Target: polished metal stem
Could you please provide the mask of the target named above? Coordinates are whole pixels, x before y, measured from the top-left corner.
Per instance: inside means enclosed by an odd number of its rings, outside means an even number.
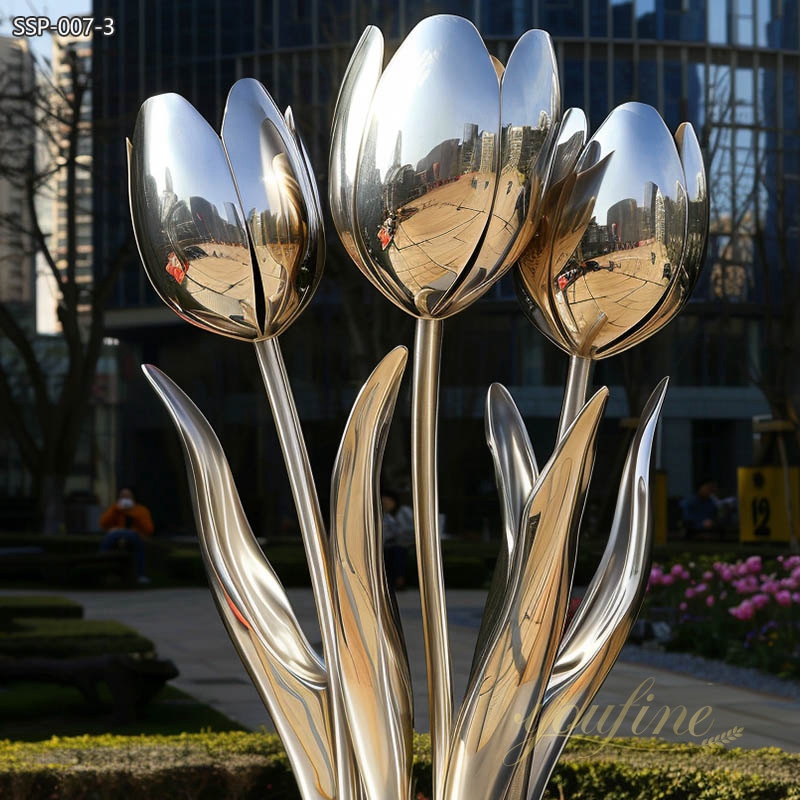
[[[446,608],[438,524],[437,444],[438,392],[443,321],[435,319],[418,319],[416,325],[412,404],[412,486],[417,557],[427,672],[434,800],[442,797],[452,720],[452,684]]]
[[[273,415],[289,478],[307,558],[316,606],[329,682],[333,739],[338,791],[337,800],[354,800],[358,797],[353,755],[343,708],[339,662],[332,597],[330,569],[326,533],[309,459],[277,336],[270,339],[255,342],[256,354]]]
[[[585,404],[587,391],[594,360],[574,354],[570,357],[568,375],[558,428],[557,441],[561,441],[569,427]]]

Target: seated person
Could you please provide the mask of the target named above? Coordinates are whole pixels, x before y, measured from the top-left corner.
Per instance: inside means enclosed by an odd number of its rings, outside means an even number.
[[[703,478],[697,483],[694,494],[684,499],[680,504],[683,521],[686,529],[687,536],[694,536],[697,532],[707,531],[712,532],[721,530],[719,508],[719,502],[716,496],[717,486],[715,482],[708,478]]]
[[[143,538],[153,535],[154,527],[150,512],[146,506],[136,503],[133,493],[129,488],[123,488],[120,492],[118,498],[103,514],[100,519],[100,527],[107,532],[101,544],[101,551],[108,551],[116,547],[130,548],[134,554],[137,579],[139,583],[150,583],[145,573],[145,555]]]
[[[383,515],[384,557],[387,580],[391,591],[405,588],[406,578],[407,553],[414,540],[413,513],[408,506],[400,505],[398,497],[394,492],[385,489],[381,496]]]

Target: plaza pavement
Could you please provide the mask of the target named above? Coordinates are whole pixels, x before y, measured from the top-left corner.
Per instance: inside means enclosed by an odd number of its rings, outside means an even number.
[[[729,745],[747,748],[774,746],[800,753],[800,702],[697,679],[693,677],[620,661],[615,665],[595,701],[596,709],[588,733],[596,733],[592,727],[598,720],[604,733],[618,723],[616,734],[630,736],[638,715],[642,721],[636,731],[644,735],[647,722],[661,718],[664,705],[673,710],[660,735],[674,741],[700,743],[703,738],[716,736],[741,727],[741,736]],[[159,656],[173,660],[181,674],[172,683],[250,729],[269,726],[269,718],[220,621],[209,591],[201,588],[147,589],[117,592],[58,592],[83,604],[86,619],[114,619],[129,625],[155,642]],[[455,697],[458,703],[464,692],[485,596],[483,591],[452,590],[447,593]],[[410,590],[399,593],[398,602],[407,643],[415,694],[415,729],[428,730],[424,655],[418,593]],[[311,590],[291,588],[288,593],[297,615],[313,645],[320,645]],[[688,714],[676,733],[672,730],[680,712],[677,706],[684,706]],[[697,713],[696,738],[686,730],[690,718]],[[639,690],[627,711],[624,704]]]

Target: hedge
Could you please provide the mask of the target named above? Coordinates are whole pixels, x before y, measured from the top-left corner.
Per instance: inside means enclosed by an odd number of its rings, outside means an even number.
[[[205,733],[174,736],[124,737],[116,736],[57,738],[37,743],[0,742],[0,797],[16,800],[45,797],[55,800],[147,800],[156,797],[180,797],[193,800],[295,800],[299,797],[280,743],[274,735],[259,733]],[[703,747],[639,739],[613,740],[589,739],[571,742],[557,768],[546,797],[574,800],[742,800],[800,800],[800,757],[774,748],[748,751],[726,748],[720,745]],[[430,794],[430,757],[428,736],[415,736],[415,790],[427,798]]]
[[[16,618],[13,622],[14,630],[0,632],[0,656],[53,658],[76,657],[122,653],[148,653],[155,649],[152,642],[127,626],[112,621],[69,619]]]
[[[22,617],[67,618],[75,619],[83,617],[83,608],[81,604],[66,598],[49,595],[30,595],[28,596],[0,596],[0,629],[6,627],[16,618]]]

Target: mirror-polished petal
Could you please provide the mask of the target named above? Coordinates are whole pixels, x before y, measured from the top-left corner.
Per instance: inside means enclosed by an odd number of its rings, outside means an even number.
[[[336,621],[344,703],[354,751],[368,798],[409,798],[411,777],[413,724],[413,694],[404,640],[384,571],[379,476],[383,451],[407,357],[406,348],[398,347],[383,359],[362,388],[348,421],[334,468],[332,487],[330,544],[334,599],[338,610]]]
[[[608,395],[607,389],[601,389],[585,406],[538,477],[525,512],[506,602],[495,636],[470,685],[454,731],[444,796],[446,800],[462,800],[466,798],[502,798],[513,776],[515,758],[525,746],[530,730],[535,724],[558,647],[560,629],[566,614],[578,528],[593,462],[597,430]]]
[[[181,438],[188,471],[201,550],[214,597],[224,623],[278,730],[304,798],[330,800],[336,796],[328,707],[326,670],[302,631],[283,588],[255,538],[246,519],[224,452],[211,426],[190,399],[168,377],[155,367],[144,365],[143,370],[176,425]]]
[[[542,194],[554,135],[561,111],[561,100],[557,65],[551,39],[544,31],[530,30],[520,38],[510,56],[502,76],[501,89],[500,157],[499,174],[490,221],[480,248],[462,279],[452,287],[434,310],[436,317],[449,316],[463,309],[488,290],[516,261],[534,232],[540,211]]]
[[[687,201],[687,224],[684,249],[677,271],[677,278],[672,284],[663,301],[650,318],[625,343],[626,347],[634,346],[648,338],[662,328],[678,314],[688,300],[699,278],[705,254],[709,215],[709,199],[704,165],[701,150],[692,126],[684,122],[677,130],[675,137],[685,174]]]
[[[174,93],[151,97],[141,106],[129,152],[129,188],[132,219],[138,247],[147,275],[158,294],[179,316],[205,329],[239,339],[254,340],[261,336],[248,238],[235,185],[219,137],[197,111],[183,98]]]
[[[263,86],[253,79],[243,79],[234,84],[229,93],[222,125],[222,139],[237,185],[255,256],[263,303],[261,329],[267,337],[277,335],[287,327],[310,298],[319,279],[317,256],[319,241],[319,217],[305,163],[293,132]]]
[[[383,67],[384,39],[379,29],[368,25],[357,44],[347,68],[339,93],[333,117],[329,166],[329,201],[334,225],[347,252],[363,273],[385,294],[384,283],[365,266],[354,238],[354,210],[353,205],[357,163],[362,137],[368,118],[371,101]],[[389,294],[389,298],[394,302],[395,298]]]
[[[376,88],[358,160],[355,196],[355,218],[359,249],[368,269],[391,285],[390,297],[416,316],[431,317],[437,304],[467,265],[480,242],[489,219],[497,177],[500,146],[500,95],[496,70],[474,25],[462,18],[443,15],[426,18],[408,35],[386,68]]]
[[[683,247],[686,217],[682,167],[670,133],[655,109],[639,103],[627,103],[614,110],[593,137],[599,148],[598,158],[612,157],[592,203],[591,217],[587,220],[589,204],[583,195],[573,193],[562,211],[562,230],[576,228],[574,218],[586,223],[583,234],[568,261],[563,265],[553,260],[550,276],[557,305],[563,306],[561,316],[575,328],[574,340],[579,347],[602,313],[606,322],[590,344],[592,353],[605,354],[604,347],[619,339],[638,325],[658,304],[677,273],[672,271],[672,265],[677,266]]]

